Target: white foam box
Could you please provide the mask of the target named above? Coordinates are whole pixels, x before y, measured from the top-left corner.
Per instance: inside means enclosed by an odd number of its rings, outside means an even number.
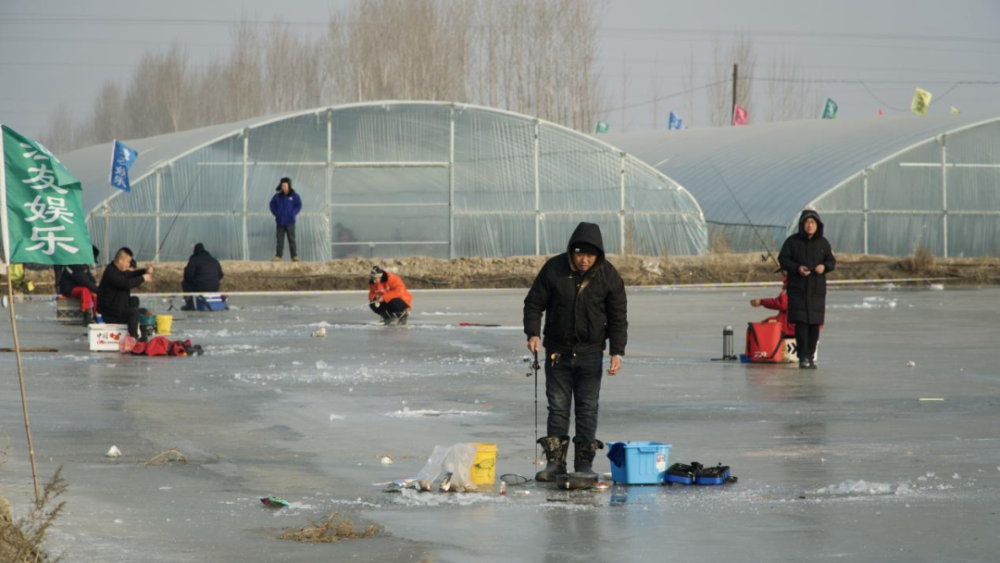
[[[112,351],[117,352],[120,348],[120,343],[128,334],[128,328],[126,324],[115,324],[106,323],[102,324],[89,324],[89,345],[90,351]]]

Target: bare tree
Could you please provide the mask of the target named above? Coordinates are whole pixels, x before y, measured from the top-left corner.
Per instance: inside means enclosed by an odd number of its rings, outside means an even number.
[[[42,143],[51,151],[58,153],[64,152],[73,148],[76,143],[75,138],[76,134],[71,113],[66,105],[60,104],[50,117],[47,131],[42,138]]]
[[[690,128],[695,125],[696,110],[697,108],[696,97],[702,93],[694,91],[695,85],[695,81],[697,77],[693,47],[689,52],[682,76],[682,83],[683,89],[687,92],[684,96],[685,102],[685,114],[684,119]]]
[[[783,53],[774,57],[769,65],[768,76],[765,83],[765,94],[768,106],[768,113],[767,120],[772,122],[816,117],[816,112],[819,105],[819,93],[811,82],[803,67],[795,58]]]

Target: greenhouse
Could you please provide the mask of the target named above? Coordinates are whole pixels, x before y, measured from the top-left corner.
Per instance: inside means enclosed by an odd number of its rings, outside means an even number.
[[[59,158],[83,183],[88,226],[93,241],[104,253],[128,245],[140,260],[180,261],[188,257],[194,244],[201,241],[221,260],[270,260],[274,255],[275,224],[267,206],[281,177],[290,177],[304,204],[296,226],[300,257],[310,262],[349,257],[397,257],[415,255],[439,257],[544,255],[562,252],[573,229],[581,220],[601,224],[608,253],[692,255],[706,252],[709,239],[703,215],[695,199],[684,189],[651,166],[599,140],[535,118],[476,106],[435,102],[382,102],[338,106],[274,116],[127,142],[140,156],[131,170],[132,189],[128,193],[109,188],[110,144],[74,151]]]
[[[801,121],[739,127],[713,128],[607,136],[607,141],[647,162],[694,195],[704,212],[714,246],[729,247],[738,251],[760,251],[765,245],[774,251],[796,227],[801,209],[817,209],[826,223],[826,234],[837,252],[903,256],[923,247],[942,257],[1000,255],[1000,118],[956,116],[909,116]]]

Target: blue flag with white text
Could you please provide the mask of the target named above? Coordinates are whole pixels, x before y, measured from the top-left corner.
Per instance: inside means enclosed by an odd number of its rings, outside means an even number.
[[[129,170],[137,158],[138,154],[135,150],[125,145],[119,141],[115,140],[114,144],[110,178],[110,184],[114,187],[122,190],[126,192],[130,192]]]
[[[680,130],[682,127],[682,120],[676,115],[672,112],[670,112],[668,122],[668,130]]]

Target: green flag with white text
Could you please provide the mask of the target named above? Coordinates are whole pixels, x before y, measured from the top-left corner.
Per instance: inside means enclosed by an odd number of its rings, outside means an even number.
[[[598,121],[595,130],[595,134],[600,134],[607,133],[609,129],[609,123],[602,121]]]
[[[0,168],[0,227],[2,231],[3,257],[6,263],[31,263],[55,265],[89,264],[93,262],[92,244],[86,226],[86,218],[83,212],[81,184],[46,147],[0,124],[3,158]]]
[[[826,102],[822,116],[822,119],[835,119],[837,114],[838,106],[831,98],[828,98]]]

